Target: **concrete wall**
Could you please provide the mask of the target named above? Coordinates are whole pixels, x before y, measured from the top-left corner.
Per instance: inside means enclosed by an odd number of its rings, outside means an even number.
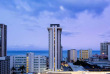
[[[78,71],[72,72],[69,71],[65,72],[50,72],[40,73],[43,74],[110,74],[110,72],[95,72],[83,71]]]

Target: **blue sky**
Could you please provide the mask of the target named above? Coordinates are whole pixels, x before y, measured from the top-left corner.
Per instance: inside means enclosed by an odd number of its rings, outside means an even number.
[[[100,48],[100,43],[106,41],[110,41],[110,0],[0,0],[0,23],[6,24],[8,27],[8,34],[7,41],[8,50],[48,50],[48,34],[47,27],[49,27],[51,23],[52,24],[60,24],[63,29],[62,32],[62,45],[64,50],[73,49],[86,49],[91,48],[94,50],[99,50]]]

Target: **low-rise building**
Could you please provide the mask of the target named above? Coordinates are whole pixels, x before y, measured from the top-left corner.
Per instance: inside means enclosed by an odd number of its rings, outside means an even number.
[[[88,60],[92,62],[95,61],[99,61],[99,57],[92,57]]]
[[[88,71],[82,67],[84,66],[73,65],[75,64],[72,63],[68,63],[69,67],[70,66],[73,71]]]
[[[96,65],[104,69],[109,69],[110,67],[110,62],[107,60],[101,59],[103,60],[99,59],[99,61],[92,61],[87,63],[91,65]]]

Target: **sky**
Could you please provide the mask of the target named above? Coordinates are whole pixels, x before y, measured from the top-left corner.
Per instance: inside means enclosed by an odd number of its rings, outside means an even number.
[[[7,30],[7,46],[8,50],[48,50],[48,32],[47,27],[49,27],[51,23],[52,24],[60,24],[60,27],[62,27],[62,35],[61,39],[63,48],[63,50],[75,49],[79,50],[80,49],[88,49],[90,48],[94,50],[100,50],[100,43],[102,42],[109,41],[110,43],[110,0],[0,0],[0,23],[2,24],[6,24],[8,29]]]

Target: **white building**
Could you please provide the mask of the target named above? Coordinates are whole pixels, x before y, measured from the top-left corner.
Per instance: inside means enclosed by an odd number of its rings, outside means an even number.
[[[68,51],[68,55],[67,53],[68,57],[68,62],[76,62],[77,60],[77,50],[73,49],[69,50]]]
[[[48,34],[49,38],[49,69],[51,69],[53,71],[58,71],[56,70],[61,69],[61,64],[62,54],[61,41],[61,33],[62,29],[59,24],[50,24],[50,28],[49,26],[48,31],[49,36]]]
[[[46,56],[42,56],[38,55],[39,56],[34,55],[34,53],[27,53],[27,55],[23,55],[11,56],[14,57],[10,60],[13,60],[13,67],[17,68],[16,69],[15,73],[16,71],[18,74],[22,71],[17,70],[22,66],[25,66],[25,71],[23,72],[28,73],[40,73],[44,71],[44,69],[45,71],[47,67],[46,66],[46,61],[47,57]]]
[[[34,59],[34,72],[39,72],[39,73],[44,71],[44,69],[45,71],[47,67],[46,63],[47,65],[47,60],[46,62],[47,57],[43,56],[38,55],[40,56],[35,56]]]
[[[14,56],[10,56],[14,58],[10,59],[13,60],[13,67],[17,70],[15,72],[19,74],[21,71],[19,71],[19,69],[21,66],[25,66],[26,68],[26,55],[18,55]],[[23,71],[26,72],[26,71],[27,70]]]

